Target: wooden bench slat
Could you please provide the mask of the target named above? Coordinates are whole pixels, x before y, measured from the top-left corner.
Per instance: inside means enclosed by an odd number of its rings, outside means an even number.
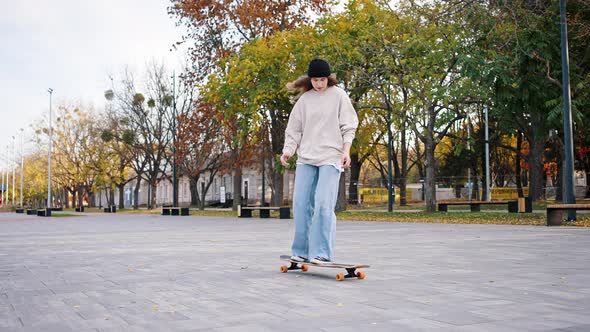
[[[162,207],[162,215],[171,215],[178,216],[176,215],[184,216],[188,216],[190,215],[190,211],[189,207]]]
[[[270,210],[278,210],[280,215],[280,219],[290,219],[290,206],[275,207],[265,206],[264,207],[260,206],[241,206],[241,204],[238,208],[238,217],[243,218],[249,218],[253,216],[251,211],[255,210],[259,210],[261,218],[270,218]]]
[[[590,204],[551,204],[547,205],[548,210],[549,209],[590,209]]]
[[[498,200],[496,201],[441,201],[437,202],[437,204],[456,205],[463,205],[478,204],[482,205],[489,204],[507,204],[511,202],[515,202],[517,200],[504,200],[502,201]]]
[[[562,225],[564,218],[564,212],[568,210],[590,210],[590,204],[548,204],[546,207],[547,222],[546,225],[549,226],[557,226]]]
[[[448,206],[458,206],[462,205],[470,207],[471,212],[481,212],[481,205],[502,205],[506,204],[508,207],[508,212],[514,213],[518,211],[516,205],[518,201],[516,200],[506,200],[484,201],[476,200],[474,201],[438,201],[437,203],[438,207],[438,211],[444,212],[448,212]]]

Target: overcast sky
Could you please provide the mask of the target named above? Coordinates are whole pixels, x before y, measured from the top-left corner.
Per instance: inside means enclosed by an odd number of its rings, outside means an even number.
[[[127,66],[135,70],[141,70],[147,62],[154,60],[165,63],[170,69],[179,65],[185,57],[185,50],[170,51],[172,44],[181,39],[183,29],[175,27],[175,20],[167,14],[168,0],[103,0],[99,1],[73,0],[2,0],[0,15],[0,93],[0,167],[6,170],[7,150],[12,151],[12,136],[17,136],[17,148],[19,144],[20,127],[25,129],[25,151],[32,149],[26,141],[32,136],[31,124],[36,121],[46,121],[49,108],[48,87],[53,89],[53,106],[66,102],[80,102],[93,105],[97,110],[104,107],[104,91],[110,87],[109,74],[118,74]]]

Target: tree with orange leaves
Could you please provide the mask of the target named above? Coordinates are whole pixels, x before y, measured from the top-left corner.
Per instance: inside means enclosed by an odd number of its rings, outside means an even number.
[[[224,136],[219,134],[224,130],[222,114],[216,111],[212,105],[197,100],[194,110],[187,114],[183,114],[178,117],[178,128],[176,144],[177,158],[177,164],[180,168],[181,172],[189,178],[191,195],[191,205],[197,205],[204,210],[204,199],[215,177],[227,167],[229,154],[225,151]],[[203,188],[199,188],[200,179],[204,180]]]
[[[212,73],[223,73],[227,59],[238,51],[244,43],[260,38],[269,37],[277,32],[290,30],[310,21],[328,8],[329,0],[171,0],[169,14],[178,19],[177,24],[186,26],[187,32],[180,43],[193,43],[189,49],[193,62],[193,71],[190,78],[195,81],[202,82],[206,79],[208,87],[203,87],[210,100],[216,100],[215,104],[225,108],[225,101],[219,97],[219,93],[211,83],[216,78],[208,76]],[[234,177],[234,210],[240,202],[241,192],[241,170],[251,159],[251,152],[248,147],[253,145],[255,141],[247,139],[252,133],[246,129],[250,125],[245,123],[252,120],[247,116],[241,116],[238,112],[224,112],[228,141],[233,159],[232,170]],[[265,152],[265,147],[258,147]]]
[[[180,44],[186,42],[195,42],[189,49],[197,70],[194,74],[197,80],[203,79],[219,65],[221,60],[234,53],[244,43],[260,37],[267,37],[276,32],[292,29],[311,20],[312,15],[317,15],[327,9],[327,0],[175,0],[171,0],[171,5],[168,9],[169,14],[178,19],[177,24],[186,26],[187,32]]]

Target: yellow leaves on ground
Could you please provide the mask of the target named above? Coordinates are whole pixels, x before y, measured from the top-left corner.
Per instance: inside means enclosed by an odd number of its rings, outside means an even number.
[[[384,222],[412,222],[431,223],[454,224],[494,224],[517,225],[535,225],[542,226],[546,225],[546,217],[545,213],[528,213],[524,214],[520,213],[492,212],[436,212],[432,213],[418,212],[399,212],[387,213],[389,212],[346,211],[337,213],[337,220],[373,221]],[[563,222],[567,226],[590,227],[590,215],[584,214],[578,214],[576,222]]]

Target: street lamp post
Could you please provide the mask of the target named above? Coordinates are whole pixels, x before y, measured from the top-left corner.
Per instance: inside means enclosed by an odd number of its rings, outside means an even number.
[[[471,173],[471,158],[470,137],[470,125],[471,125],[469,117],[468,116],[467,125],[467,144],[466,142],[468,153],[469,151],[469,164],[467,172],[467,189],[468,201],[472,201],[472,194]]]
[[[51,165],[52,143],[52,94],[53,90],[54,89],[50,88],[48,89],[49,95],[49,140],[48,163],[48,190],[47,209],[47,213],[50,213],[51,205]]]
[[[24,129],[21,128],[21,144],[20,148],[21,156],[21,162],[20,191],[20,208],[23,208],[23,199],[24,197],[23,192],[24,172],[24,146],[23,142],[24,138]]]
[[[12,173],[12,189],[13,187],[12,196],[12,205],[14,208],[15,202],[15,198],[16,190],[15,192],[16,184],[16,157],[15,140],[15,136],[12,136],[13,141],[12,144],[12,155],[11,162],[13,175]]]
[[[10,183],[10,154],[9,150],[10,148],[8,144],[6,148],[7,164],[8,166],[6,178],[6,199],[5,197],[6,202],[6,206],[8,206],[9,197]],[[14,190],[14,188],[11,189]]]
[[[388,191],[388,212],[393,212],[393,202],[394,198],[393,193],[392,165],[392,147],[393,149],[392,142],[392,132],[391,128],[392,122],[391,117],[392,119],[392,112],[391,105],[388,109],[387,126],[388,134],[387,138],[388,142],[387,146],[388,164],[388,176],[387,181]]]
[[[9,169],[6,169],[6,170],[3,175],[2,179],[4,184],[4,190],[2,193],[2,202],[4,207],[8,206],[7,205],[8,195],[8,191],[9,187],[8,180]],[[6,152],[5,156],[7,156],[7,149]]]
[[[573,147],[572,130],[571,107],[571,94],[569,82],[569,61],[567,35],[566,6],[566,0],[560,0],[561,50],[562,67],[563,109],[564,133],[564,138],[565,158],[563,168],[563,195],[564,203],[569,204],[575,203],[575,199],[573,179],[573,173],[574,169],[573,162]],[[568,210],[568,220],[576,220],[576,210]]]
[[[172,164],[173,172],[173,206],[178,208],[178,180],[177,175],[176,154],[176,130],[177,132],[176,125],[177,127],[176,118],[177,114],[176,105],[176,75],[174,71],[173,78],[173,124],[172,128],[173,132],[173,166]]]
[[[486,186],[485,190],[486,194],[486,201],[491,201],[491,194],[490,189],[491,185],[490,180],[491,182],[490,173],[490,159],[489,142],[489,138],[488,115],[488,108],[489,107],[485,106],[485,161],[486,165],[485,168],[486,175],[485,173],[486,179]]]
[[[5,182],[6,186],[4,201],[5,202],[5,206],[8,206],[9,197],[10,183],[10,177],[9,158],[9,147],[7,144],[6,149],[5,158],[7,165],[6,174],[6,178]]]

